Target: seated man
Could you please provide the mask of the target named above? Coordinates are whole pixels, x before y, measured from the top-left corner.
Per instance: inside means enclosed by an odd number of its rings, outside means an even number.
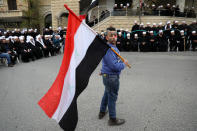
[[[0,50],[0,58],[6,58],[8,62],[8,67],[13,67],[13,64],[11,63],[10,55],[8,53],[3,53],[3,52],[1,52],[1,50]],[[1,49],[1,48],[0,48]]]
[[[2,41],[1,39],[0,48],[0,58],[6,58],[8,63],[8,67],[13,67],[13,64],[11,63],[11,59],[9,54],[6,52],[5,51],[3,47]],[[4,39],[4,38],[3,37],[3,39]]]

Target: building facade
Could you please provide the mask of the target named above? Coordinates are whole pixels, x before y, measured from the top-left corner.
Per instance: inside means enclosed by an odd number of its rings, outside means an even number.
[[[39,9],[40,15],[42,19],[40,23],[40,28],[43,29],[41,28],[52,26],[54,30],[55,29],[59,28],[57,27],[62,27],[67,26],[68,12],[64,7],[64,4],[67,4],[77,15],[82,14],[83,14],[91,2],[91,0],[41,0],[39,2]],[[0,28],[16,28],[16,27],[20,28],[20,24],[24,18],[24,12],[22,11],[27,11],[28,9],[28,0],[0,0]],[[119,4],[121,3],[125,4],[127,3],[131,4],[131,8],[133,9],[137,9],[138,8],[140,4],[140,0],[99,0],[99,15],[104,10],[112,11],[114,7],[115,4]],[[181,11],[182,11],[186,8],[191,8],[193,6],[197,13],[197,0],[165,0],[165,2],[162,0],[151,0],[156,4],[164,4],[170,2],[168,3],[179,5]],[[142,0],[143,3],[151,4],[149,0]],[[93,14],[97,15],[98,10],[94,10]],[[84,8],[79,8],[82,7]]]
[[[52,26],[54,28],[52,29],[57,29],[58,27],[62,27],[67,26],[68,11],[65,9],[64,4],[67,4],[78,16],[79,14],[79,0],[40,0],[39,3],[39,7],[40,17],[42,18],[40,22],[40,28],[48,27]],[[20,28],[20,26],[25,17],[24,12],[28,10],[28,0],[0,0],[0,28],[8,29],[11,28]]]

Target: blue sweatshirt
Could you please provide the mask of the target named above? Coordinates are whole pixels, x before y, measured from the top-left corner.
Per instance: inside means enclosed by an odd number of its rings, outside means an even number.
[[[104,57],[103,56],[102,62],[102,66],[101,73],[104,74],[108,74],[113,75],[111,74],[119,75],[121,73],[121,69],[122,71],[125,67],[125,65],[115,53],[110,49],[109,49]],[[119,52],[119,51],[117,47],[111,44],[108,45],[113,48],[118,54]]]

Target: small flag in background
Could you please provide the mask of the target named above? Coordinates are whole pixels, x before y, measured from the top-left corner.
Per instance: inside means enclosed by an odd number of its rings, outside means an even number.
[[[93,8],[94,9],[97,5],[98,7],[99,1],[97,0],[92,0],[92,1],[89,7],[88,8],[87,12],[88,18],[89,22],[91,17],[91,16]]]
[[[97,6],[98,6],[99,2],[98,0],[92,0],[92,1],[87,11],[89,12],[90,10]]]
[[[43,109],[47,116],[54,119],[59,123],[60,127],[66,131],[71,131],[75,130],[78,121],[77,98],[86,87],[88,84],[89,79],[92,73],[100,62],[102,58],[110,47],[107,44],[103,42],[99,36],[77,16],[73,12],[73,11],[68,8],[67,5],[63,5],[69,10],[68,25],[66,39],[66,43],[62,63],[58,74],[54,82],[51,87],[45,95],[41,99],[38,103],[41,108]]]

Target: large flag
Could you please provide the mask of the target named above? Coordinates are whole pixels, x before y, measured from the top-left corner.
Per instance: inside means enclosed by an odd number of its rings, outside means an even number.
[[[88,84],[89,79],[92,73],[100,62],[102,58],[106,53],[109,48],[109,46],[105,43],[102,40],[98,35],[77,16],[65,5],[64,5],[69,11],[68,24],[66,40],[64,54],[61,66],[58,74],[54,82],[51,87],[45,95],[41,99],[38,103],[41,108],[43,109],[47,116],[54,119],[59,123],[60,127],[66,131],[71,131],[75,130],[78,120],[77,99],[81,92],[85,89]]]

